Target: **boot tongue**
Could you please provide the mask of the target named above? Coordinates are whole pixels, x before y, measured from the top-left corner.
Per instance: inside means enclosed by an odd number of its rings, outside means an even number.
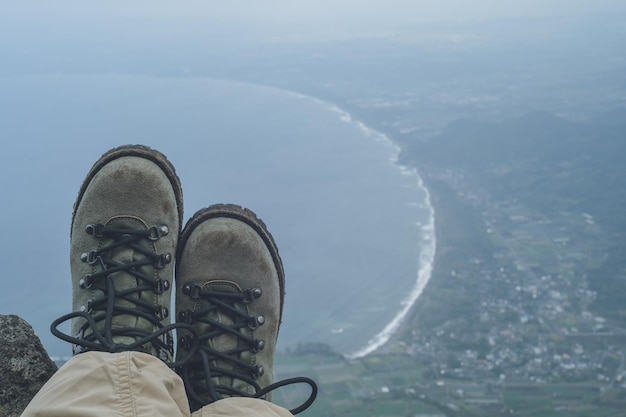
[[[241,323],[244,319],[250,315],[247,304],[240,302],[225,301],[241,312],[246,316],[240,316],[222,309],[218,309],[209,313],[209,318],[226,326],[231,326],[237,323]],[[207,343],[210,348],[216,351],[223,352],[228,352],[237,349],[243,342],[240,337],[229,332],[223,331],[222,333],[208,340]],[[242,289],[236,284],[230,281],[222,280],[208,282],[202,287],[206,290],[220,292],[242,293]],[[214,379],[217,384],[231,386],[242,391],[254,394],[254,388],[247,383],[237,378],[233,378],[229,376],[221,376]],[[246,374],[246,371],[237,366],[234,362],[226,360],[216,360],[210,365],[213,367],[231,370],[241,373]],[[255,356],[248,350],[244,350],[243,352],[231,355],[232,357],[248,363],[254,364]],[[252,337],[252,331],[246,325],[237,330],[246,337]],[[219,327],[214,329],[212,325],[207,331],[219,331]],[[208,307],[204,304],[202,308]]]
[[[113,262],[126,265],[135,262],[145,260],[146,256],[126,245],[122,245],[112,250],[108,255]],[[121,314],[114,317],[112,323],[112,328],[140,328],[150,331],[154,330],[153,325],[148,321],[136,315],[128,314]],[[143,284],[140,279],[134,276],[129,272],[125,270],[111,274],[114,284],[117,293],[127,290],[131,290]],[[137,218],[131,217],[116,217],[107,222],[107,227],[121,229],[147,230],[147,226],[144,222]],[[140,292],[133,292],[127,296],[134,299],[141,298],[151,304],[155,302],[153,293],[149,291],[142,291]],[[136,308],[136,304],[116,296],[115,305],[119,307],[130,308]],[[148,276],[153,276],[155,273],[155,268],[150,264],[135,268],[141,273]],[[130,344],[135,342],[135,338],[128,336],[116,336],[113,341],[117,344]],[[154,243],[146,239],[137,240],[135,244],[145,247],[155,252]],[[105,243],[106,244],[112,243],[112,240]]]

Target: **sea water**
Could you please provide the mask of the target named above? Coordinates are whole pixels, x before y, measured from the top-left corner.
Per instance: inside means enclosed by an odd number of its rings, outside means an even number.
[[[285,90],[221,80],[103,75],[79,76],[50,75],[0,78],[2,119],[0,133],[6,146],[0,157],[0,174],[3,179],[4,204],[1,226],[6,238],[2,243],[4,282],[12,284],[1,293],[3,314],[19,314],[32,323],[52,356],[64,356],[70,348],[48,334],[49,321],[69,311],[71,296],[68,255],[71,208],[78,188],[91,164],[109,148],[128,143],[141,143],[163,151],[175,166],[183,184],[186,218],[205,205],[221,202],[238,203],[254,210],[267,224],[279,246],[286,273],[286,299],[278,349],[288,349],[307,342],[324,342],[343,354],[359,356],[377,349],[395,332],[428,281],[435,249],[434,216],[427,192],[415,170],[398,165],[398,148],[386,137],[333,104]]]

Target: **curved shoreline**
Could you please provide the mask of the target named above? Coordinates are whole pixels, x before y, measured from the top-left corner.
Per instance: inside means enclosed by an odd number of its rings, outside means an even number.
[[[422,233],[421,241],[419,245],[418,268],[416,281],[408,296],[400,302],[401,307],[394,317],[382,330],[369,340],[365,346],[347,355],[349,359],[359,358],[372,353],[386,344],[396,333],[404,323],[404,321],[413,308],[432,276],[436,252],[435,213],[431,201],[430,192],[424,183],[416,168],[410,167],[399,163],[400,147],[385,134],[369,127],[359,120],[353,119],[350,113],[333,103],[328,102],[316,97],[288,90],[278,89],[299,98],[311,100],[326,106],[331,111],[338,114],[339,119],[347,123],[355,123],[360,130],[367,136],[374,136],[373,140],[380,140],[392,147],[391,162],[405,175],[411,175],[416,177],[418,187],[424,191],[425,195],[424,204],[429,210],[428,223],[420,226]]]
[[[368,341],[367,345],[361,349],[354,352],[346,357],[352,359],[362,357],[372,353],[386,344],[404,323],[404,321],[413,308],[431,278],[434,265],[436,250],[435,221],[435,215],[434,210],[430,201],[430,194],[427,188],[423,184],[422,178],[418,176],[419,180],[419,186],[426,192],[426,203],[429,207],[430,213],[428,224],[422,227],[422,231],[433,233],[422,238],[422,244],[419,255],[419,265],[416,282],[408,297],[401,302],[402,307],[391,322],[380,332]]]

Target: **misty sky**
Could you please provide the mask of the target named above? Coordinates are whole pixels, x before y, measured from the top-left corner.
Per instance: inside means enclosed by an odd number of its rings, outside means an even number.
[[[536,0],[514,1],[490,0],[386,0],[306,0],[224,1],[220,2],[200,0],[177,2],[154,0],[85,2],[75,0],[41,1],[16,1],[4,2],[0,12],[0,17],[19,18],[70,19],[79,17],[92,19],[132,17],[157,18],[204,18],[228,21],[296,21],[316,20],[363,21],[381,20],[400,23],[423,21],[482,19],[501,17],[560,15],[601,12],[626,11],[626,3],[622,0],[573,1],[567,0]]]
[[[590,16],[590,21],[601,24],[602,16],[626,13],[626,0],[571,1],[567,0],[530,0],[520,1],[482,0],[311,0],[216,1],[192,0],[181,2],[150,0],[123,1],[119,0],[90,2],[75,0],[44,1],[38,0],[26,2],[13,0],[4,2],[0,8],[0,48],[18,49],[37,54],[39,50],[49,50],[51,45],[63,47],[88,42],[112,42],[116,45],[123,45],[135,40],[159,42],[154,37],[166,38],[189,35],[223,45],[229,41],[281,42],[372,37],[384,37],[411,24],[451,23],[453,31],[455,23],[483,21],[505,18]]]

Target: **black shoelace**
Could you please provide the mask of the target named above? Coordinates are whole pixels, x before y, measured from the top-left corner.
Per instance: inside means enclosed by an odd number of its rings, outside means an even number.
[[[81,260],[95,266],[99,266],[100,271],[81,277],[80,286],[83,290],[95,289],[103,292],[103,297],[96,300],[89,300],[81,310],[67,314],[55,320],[51,325],[51,332],[57,337],[73,344],[75,353],[90,351],[120,352],[125,351],[146,351],[145,346],[150,344],[160,358],[168,363],[173,354],[173,340],[170,332],[175,329],[185,329],[195,334],[193,327],[184,323],[163,325],[161,321],[169,315],[168,309],[141,299],[141,292],[149,292],[160,294],[169,289],[170,285],[169,281],[149,276],[140,271],[142,267],[153,266],[159,270],[172,261],[171,254],[157,254],[138,243],[143,240],[155,241],[169,232],[166,226],[155,226],[145,229],[106,226],[101,223],[86,226],[86,232],[97,238],[112,240],[109,244],[103,246],[98,249],[81,254]],[[133,327],[113,327],[113,318],[124,315],[143,319],[158,330],[154,331]],[[143,256],[126,263],[112,259],[111,252],[120,247],[129,248]],[[133,276],[137,281],[137,287],[117,290],[114,273],[125,272]],[[73,336],[63,333],[58,329],[58,325],[75,318],[82,318],[85,322],[81,326],[77,335]],[[173,368],[181,365],[190,358],[197,347],[193,346],[188,357],[167,365]],[[115,343],[115,337],[127,337],[134,338],[135,342],[128,344]],[[118,300],[126,300],[126,306],[118,304]]]
[[[185,285],[182,293],[193,299],[202,299],[208,302],[208,307],[197,311],[184,311],[179,313],[179,321],[187,323],[203,323],[208,325],[211,330],[202,334],[198,341],[192,340],[195,336],[182,336],[179,340],[179,348],[194,350],[192,346],[198,345],[196,355],[182,367],[177,370],[184,382],[189,400],[194,410],[200,408],[208,403],[227,397],[247,397],[264,399],[268,393],[284,386],[299,383],[308,384],[312,390],[308,399],[301,406],[289,411],[293,414],[297,414],[307,409],[314,401],[317,395],[317,385],[311,378],[299,377],[287,379],[273,383],[263,388],[255,381],[265,373],[262,366],[240,359],[240,355],[245,352],[257,353],[264,348],[264,341],[247,335],[241,330],[246,329],[252,332],[264,323],[264,316],[249,316],[247,312],[235,306],[235,304],[249,304],[262,295],[260,288],[248,289],[241,292],[234,292],[207,290],[197,285]],[[209,340],[229,333],[239,339],[238,346],[227,351],[220,351],[210,347]],[[240,390],[231,385],[219,384],[215,382],[218,377],[226,377],[241,381],[254,388],[255,394]],[[209,314],[219,312],[232,318],[232,324],[226,324],[211,318]]]

